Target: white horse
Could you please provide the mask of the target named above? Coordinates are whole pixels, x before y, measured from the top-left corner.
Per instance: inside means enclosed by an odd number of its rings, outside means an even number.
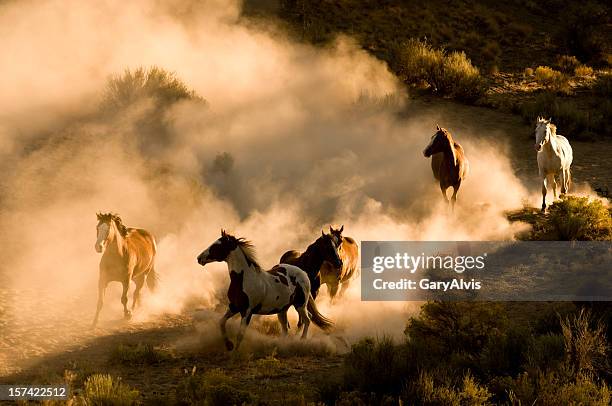
[[[553,194],[555,199],[557,198],[557,187],[555,176],[560,173],[561,189],[561,194],[568,193],[571,181],[571,172],[570,168],[573,158],[573,153],[569,141],[563,136],[556,134],[556,126],[551,123],[551,119],[547,120],[538,116],[536,122],[535,135],[536,141],[535,146],[540,177],[542,178],[542,195],[543,195],[542,208],[543,212],[546,207],[546,202],[547,186],[551,186],[553,190]]]
[[[238,348],[253,314],[269,315],[277,314],[282,329],[283,335],[287,335],[288,326],[287,313],[289,307],[294,306],[299,315],[299,322],[298,327],[303,326],[302,338],[306,338],[311,319],[319,327],[326,330],[332,327],[333,323],[319,313],[311,293],[310,281],[307,273],[295,266],[286,264],[280,264],[267,271],[262,270],[255,258],[254,250],[251,244],[244,239],[235,237],[222,230],[221,238],[217,240],[197,257],[198,263],[203,266],[211,262],[226,262],[229,268],[230,284],[228,292],[229,308],[220,321],[220,328],[227,349],[232,350],[234,346],[227,336],[225,327],[227,320],[239,312],[242,318],[236,344],[236,350]]]

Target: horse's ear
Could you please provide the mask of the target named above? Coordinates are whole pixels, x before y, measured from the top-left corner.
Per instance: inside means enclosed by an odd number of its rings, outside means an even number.
[[[226,236],[226,233],[224,229],[221,229],[221,236],[224,237]]]
[[[330,233],[333,233],[334,230],[333,229],[331,225],[330,225],[329,229]]]
[[[552,119],[552,117],[549,117],[548,122],[549,123],[551,123]]]
[[[342,224],[339,230],[340,233],[342,233],[344,228],[344,224],[343,226]]]
[[[321,231],[322,236],[325,236],[325,234],[322,228]]]
[[[441,129],[439,125],[437,123],[436,125],[437,131],[440,131]]]

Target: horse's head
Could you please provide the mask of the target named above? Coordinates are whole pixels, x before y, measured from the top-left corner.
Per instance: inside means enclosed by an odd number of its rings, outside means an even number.
[[[225,232],[225,230],[221,230],[221,237],[212,244],[197,257],[197,262],[203,266],[211,262],[221,262],[226,261],[230,253],[237,248],[239,244],[239,240],[235,237]]]
[[[546,143],[550,140],[550,136],[555,127],[551,123],[551,119],[547,120],[539,116],[536,121],[535,136],[536,140],[534,146],[535,150],[539,152]]]
[[[335,241],[335,238],[330,234],[325,234],[322,230],[322,236],[318,238],[315,244],[318,251],[322,258],[326,261],[330,262],[333,266],[337,268],[341,268],[343,264],[338,252],[338,246]]]
[[[98,222],[96,229],[97,231],[97,237],[95,245],[95,249],[97,253],[102,253],[108,242],[111,233],[112,223],[113,217],[111,213],[96,213]]]
[[[342,234],[344,226],[342,225],[341,227],[337,229],[332,226],[330,226],[330,234],[337,248],[340,248],[341,244],[342,244],[343,238]]]
[[[437,125],[437,129],[436,133],[432,136],[429,144],[423,151],[424,157],[428,158],[434,154],[445,151],[449,145],[452,145],[452,138],[449,132],[445,129]]]

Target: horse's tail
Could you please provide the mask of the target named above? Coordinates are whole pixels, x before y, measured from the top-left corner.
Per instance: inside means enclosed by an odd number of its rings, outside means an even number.
[[[334,323],[329,319],[322,315],[318,310],[313,297],[310,293],[307,306],[307,309],[310,314],[312,322],[316,325],[323,330],[327,331],[333,327]]]
[[[148,289],[152,292],[155,292],[159,283],[159,276],[154,267],[152,267],[146,277],[146,281]]]

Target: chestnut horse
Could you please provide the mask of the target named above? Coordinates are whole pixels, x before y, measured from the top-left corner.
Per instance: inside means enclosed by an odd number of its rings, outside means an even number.
[[[448,202],[446,191],[449,187],[453,187],[453,194],[451,198],[451,206],[454,211],[457,194],[461,184],[469,171],[469,163],[460,144],[454,141],[450,133],[445,129],[437,126],[437,132],[433,135],[429,144],[424,150],[423,153],[426,158],[431,157],[431,166],[435,179],[438,180],[445,202]]]
[[[326,261],[322,265],[320,270],[321,276],[321,282],[327,284],[329,289],[330,299],[332,302],[338,291],[339,285],[342,285],[338,296],[342,297],[349,285],[350,280],[357,274],[358,261],[359,255],[359,246],[352,237],[342,236],[344,225],[337,229],[330,226],[330,233],[338,249],[339,255],[342,262],[342,266],[338,267],[333,266],[330,262]]]
[[[151,291],[155,290],[157,283],[157,275],[154,268],[154,260],[156,252],[156,243],[154,238],[147,230],[125,227],[118,215],[110,213],[102,214],[98,212],[97,237],[95,248],[98,253],[103,253],[99,267],[98,297],[97,308],[93,323],[94,328],[98,321],[99,314],[103,305],[105,291],[108,283],[114,281],[121,282],[123,286],[121,299],[124,309],[124,319],[131,319],[131,311],[127,308],[128,299],[127,295],[131,279],[137,284],[133,295],[132,312],[138,303],[140,292],[146,280],[148,286]]]

